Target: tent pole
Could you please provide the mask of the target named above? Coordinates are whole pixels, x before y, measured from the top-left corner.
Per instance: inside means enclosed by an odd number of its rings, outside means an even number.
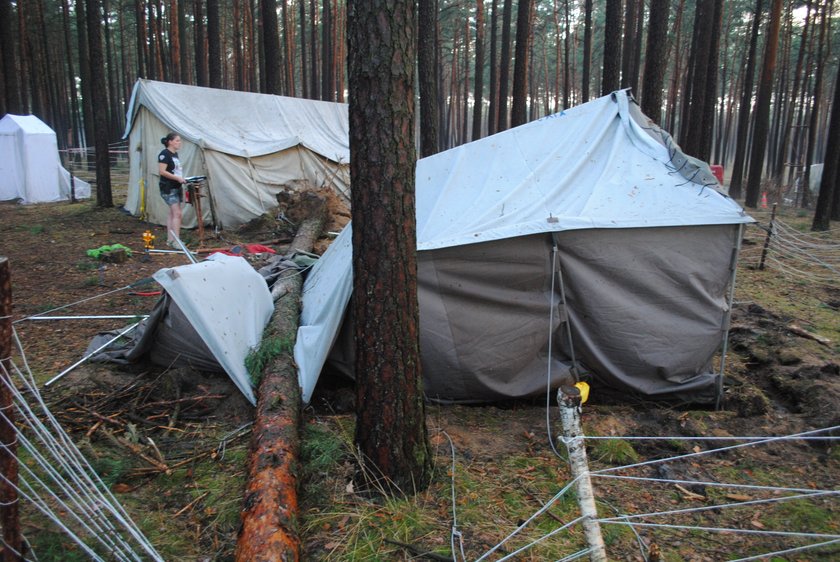
[[[723,393],[723,383],[725,368],[726,356],[728,348],[728,337],[733,304],[736,281],[737,263],[743,237],[744,223],[738,225],[737,237],[730,264],[730,281],[727,308],[723,321],[723,327],[722,346],[720,364],[720,371],[717,380],[716,400],[715,409],[720,411]]]
[[[567,306],[562,265],[558,257],[559,249],[559,242],[557,232],[552,233],[553,245],[552,256],[553,254],[552,275],[557,275],[560,285],[561,300],[563,308],[563,317],[561,321],[565,324],[568,342],[572,363],[571,372],[577,382],[580,378],[580,375],[574,349],[571,327],[571,323]]]

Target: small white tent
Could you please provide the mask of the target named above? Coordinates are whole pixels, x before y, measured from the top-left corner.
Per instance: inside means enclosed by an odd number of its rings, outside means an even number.
[[[442,400],[479,401],[531,396],[545,392],[547,380],[555,388],[575,368],[617,389],[655,396],[676,395],[693,400],[713,399],[723,375],[715,372],[713,358],[727,335],[731,293],[742,225],[753,220],[720,189],[708,166],[683,154],[670,137],[647,119],[626,92],[620,91],[574,108],[418,161],[416,172],[416,200],[421,355],[426,396]],[[303,310],[295,353],[304,400],[308,400],[329,352],[335,369],[352,368],[342,316],[351,297],[352,249],[349,233],[342,233],[311,272],[304,287]]]
[[[7,114],[0,121],[0,200],[5,201],[18,199],[25,204],[61,201],[69,199],[71,194],[71,176],[61,165],[55,131],[34,115],[23,116]],[[72,178],[76,198],[90,198],[90,184],[76,178]]]
[[[187,176],[200,175],[207,176],[202,212],[204,223],[226,228],[238,226],[277,207],[276,195],[285,186],[304,179],[318,187],[329,186],[349,196],[349,126],[347,105],[343,104],[262,94],[190,86],[139,79],[135,85],[127,112],[126,136],[129,140],[130,173],[126,209],[134,215],[158,224],[166,224],[167,207],[159,195],[157,154],[163,149],[160,139],[170,132],[179,133],[183,142],[179,155]],[[193,206],[185,206],[183,226],[192,227],[197,224]]]

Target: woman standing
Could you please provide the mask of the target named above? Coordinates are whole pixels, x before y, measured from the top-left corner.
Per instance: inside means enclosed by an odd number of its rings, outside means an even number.
[[[180,238],[180,229],[182,217],[181,204],[183,200],[182,184],[186,183],[183,174],[183,170],[178,153],[182,143],[180,136],[175,133],[171,132],[160,140],[165,147],[158,156],[159,170],[159,185],[161,196],[170,208],[167,218],[167,243],[170,247],[178,248],[173,236]]]

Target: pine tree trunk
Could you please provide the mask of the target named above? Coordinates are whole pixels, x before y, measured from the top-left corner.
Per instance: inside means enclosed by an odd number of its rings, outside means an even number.
[[[420,151],[421,157],[429,156],[438,152],[438,126],[439,122],[437,96],[437,70],[435,64],[435,53],[436,47],[435,36],[437,13],[437,2],[431,1],[419,2],[418,13],[418,67],[420,98]]]
[[[263,337],[263,342],[275,341],[291,342],[282,353],[270,360],[261,374],[248,465],[248,476],[241,514],[241,524],[237,539],[236,560],[243,562],[258,560],[300,560],[300,548],[297,481],[299,469],[301,398],[293,352],[300,313],[302,277],[289,271],[278,279],[287,287],[287,293],[275,304],[275,311]],[[291,247],[304,252],[311,251],[321,232],[326,218],[326,206],[324,200],[312,197],[310,215],[303,221]]]
[[[261,40],[265,64],[263,70],[263,74],[265,89],[263,93],[281,95],[281,86],[279,42],[279,37],[276,7],[276,0],[260,0],[262,28]]]
[[[0,0],[0,56],[2,56],[4,87],[4,96],[5,102],[4,113],[20,114],[24,113],[23,105],[20,93],[19,70],[16,63],[15,56],[16,50],[12,24],[14,16],[11,4],[12,0]]]
[[[205,21],[203,7],[205,3],[201,0],[194,0],[194,16],[195,22],[194,27],[195,59],[196,85],[204,87],[209,85],[207,53],[206,48]]]
[[[490,69],[489,84],[490,89],[488,115],[488,135],[496,134],[497,130],[499,97],[499,87],[497,57],[497,37],[498,19],[497,14],[498,0],[491,0],[491,27],[490,50],[490,58],[489,65]]]
[[[667,30],[669,6],[669,0],[651,0],[642,94],[642,111],[657,124],[661,124],[663,87],[667,60],[665,53],[667,46]]]
[[[741,198],[744,172],[746,168],[747,153],[747,143],[750,121],[750,115],[757,46],[763,0],[756,0],[756,5],[753,14],[753,20],[750,35],[750,44],[747,56],[745,77],[738,117],[738,126],[736,134],[736,151],[730,179],[729,195],[736,200]]]
[[[325,101],[334,101],[335,97],[335,88],[333,68],[332,50],[333,48],[331,39],[332,35],[332,12],[330,0],[323,0],[322,19],[321,25],[322,35],[322,40],[321,51],[322,55],[321,76],[322,81],[321,92],[321,99]]]
[[[765,51],[755,111],[753,137],[750,158],[749,172],[745,200],[745,206],[752,208],[757,208],[761,184],[767,136],[773,80],[773,74],[775,69],[781,14],[782,0],[773,0],[770,17]]]
[[[622,21],[621,20],[621,0],[606,0],[606,14],[603,50],[604,48],[601,95],[608,95],[619,88],[619,83]]]
[[[581,98],[582,103],[589,101],[590,91],[590,76],[592,43],[592,16],[593,4],[592,0],[584,0],[584,31],[583,52]]]
[[[810,182],[810,166],[814,162],[817,151],[815,146],[819,121],[820,103],[822,92],[823,71],[825,64],[824,56],[825,52],[825,38],[826,30],[829,25],[828,15],[830,4],[823,6],[815,57],[816,57],[813,95],[812,96],[813,104],[809,120],[809,125],[807,131],[807,144],[801,206],[806,209],[810,204],[810,190],[806,188]]]
[[[85,145],[93,143],[95,138],[94,129],[94,122],[92,94],[93,89],[92,84],[90,61],[90,56],[79,57],[80,69],[80,83],[82,98],[82,109],[85,137]],[[75,5],[77,20],[77,34],[78,48],[80,53],[89,53],[88,31],[87,29],[85,0],[76,0]]]
[[[830,220],[840,220],[840,196],[837,185],[840,174],[840,77],[836,77],[827,142],[826,155],[812,226],[812,231],[825,231],[830,229]]]
[[[208,50],[208,70],[209,86],[212,88],[223,88],[222,63],[222,54],[220,46],[221,36],[221,29],[219,0],[207,0],[206,4],[207,10],[207,28]],[[265,0],[270,2],[274,4],[273,0]],[[274,17],[276,27],[276,16],[275,19]]]
[[[475,54],[474,98],[475,102],[472,126],[472,136],[473,140],[482,138],[483,95],[484,77],[484,5],[483,0],[476,0],[476,31]]]
[[[408,494],[427,488],[431,474],[431,453],[426,428],[419,353],[416,246],[415,195],[414,100],[415,18],[413,0],[354,0],[349,3],[348,18],[351,172],[355,185],[352,193],[354,298],[352,310],[356,344],[356,400],[357,416],[355,442],[367,466],[362,483]]]
[[[527,73],[529,56],[530,20],[532,0],[519,0],[517,18],[513,92],[511,118],[511,128],[527,123]]]
[[[107,102],[105,83],[105,73],[101,31],[101,14],[98,0],[86,0],[86,18],[88,34],[89,53],[92,87],[93,104],[96,109],[93,115],[95,142],[96,181],[97,207],[113,207],[110,173]]]
[[[623,21],[624,30],[623,41],[621,52],[621,71],[620,88],[627,88],[631,86],[631,72],[633,57],[634,59],[633,48],[635,43],[634,38],[634,34],[636,26],[636,0],[625,0],[624,20]]]
[[[500,63],[501,65],[499,83],[497,131],[505,131],[508,127],[508,100],[509,78],[511,51],[511,29],[512,7],[512,0],[504,0],[503,11],[502,36],[502,42],[500,56]]]

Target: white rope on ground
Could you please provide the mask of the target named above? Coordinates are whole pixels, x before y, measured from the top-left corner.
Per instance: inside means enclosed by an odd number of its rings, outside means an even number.
[[[108,502],[104,502],[101,494],[97,488],[92,488],[79,478],[79,467],[65,457],[64,452],[51,443],[49,434],[42,433],[39,440],[48,450],[49,459],[20,431],[18,435],[22,445],[30,454],[36,463],[43,468],[50,480],[59,487],[62,495],[70,500],[71,506],[25,463],[18,466],[55,501],[84,529],[104,546],[113,552],[120,553],[128,546],[122,537],[115,533],[116,529],[113,524],[107,517],[107,512],[112,511]],[[17,407],[32,429],[41,423],[33,415],[27,415],[25,409]],[[24,482],[34,495],[39,494],[29,480]],[[55,468],[50,460],[58,462],[61,472]],[[66,481],[63,474],[69,475],[70,483]],[[20,400],[20,394],[15,398]]]
[[[13,324],[15,324],[57,311],[72,307],[73,306],[87,302],[133,288],[134,288],[139,284],[136,283],[99,294],[74,302],[50,309],[46,311],[39,313],[13,321]]]
[[[814,234],[810,234],[797,230],[786,223],[777,219],[776,224],[783,233],[791,238],[797,240],[800,244],[816,248],[825,248],[840,251],[840,243],[831,241],[830,233],[825,235]]]
[[[615,467],[611,467],[591,472],[592,476],[627,469],[667,462],[675,460],[697,457],[740,448],[779,441],[783,439],[782,437],[772,437],[766,439],[724,447],[669,457],[661,459],[657,459]],[[784,437],[784,439],[801,436],[811,435],[840,429],[840,425],[831,427],[803,432]]]
[[[762,441],[774,436],[586,436],[586,440],[649,440],[654,441],[658,440],[675,441]],[[818,437],[814,436],[797,437],[783,436],[777,436],[780,441],[788,440],[795,441],[821,441],[840,440],[840,435],[836,436],[831,435]]]
[[[770,245],[780,253],[784,253],[790,257],[801,262],[824,267],[838,274],[838,271],[832,267],[833,264],[840,263],[840,249],[823,256],[814,251],[807,251],[783,236],[775,236],[774,243]]]
[[[21,445],[41,468],[52,484],[48,484],[26,464],[20,464],[23,474],[22,485],[31,492],[25,495],[43,514],[52,520],[78,544],[85,541],[65,524],[75,520],[75,526],[107,550],[110,556],[116,556],[123,560],[142,560],[129,543],[132,538],[151,560],[162,560],[107,487],[98,476],[52,414],[42,398],[26,361],[26,356],[17,333],[13,330],[14,337],[24,363],[24,370],[12,363],[13,372],[22,386],[22,391],[10,380],[4,382],[13,396],[13,403],[20,418],[26,422],[17,432]],[[60,517],[43,497],[55,502],[65,511]],[[30,439],[26,433],[32,433],[34,439]],[[124,531],[131,539],[123,537]],[[4,369],[9,376],[13,374]],[[90,549],[89,545],[82,548]]]
[[[806,493],[828,491],[836,491],[834,490],[818,490],[807,488],[799,488],[768,486],[707,481],[672,479],[667,479],[652,477],[643,477],[609,474],[591,474],[600,478],[666,483],[696,485],[700,485],[708,487],[714,487],[733,488],[760,491],[783,492],[793,492]]]
[[[706,531],[736,534],[745,534],[765,536],[772,536],[795,537],[827,539],[840,539],[840,535],[835,534],[815,533],[807,533],[788,531],[774,531],[721,527],[711,527],[691,525],[687,525],[651,523],[617,520],[598,521],[608,524],[635,526],[654,528],[663,528]]]
[[[743,562],[755,560],[766,560],[772,557],[780,555],[803,551],[830,545],[840,543],[840,539],[834,539],[836,540],[831,540],[793,548],[766,553],[758,555],[735,559],[730,560],[729,562]]]
[[[497,560],[496,562],[501,562],[509,560],[517,555],[564,530],[582,521],[586,517],[579,517],[565,524],[538,538],[526,545]],[[476,562],[481,559],[480,557]]]
[[[570,489],[581,477],[585,476],[585,472],[569,482],[553,497],[544,504],[543,507],[533,514],[517,528],[496,545],[479,557],[475,562],[479,562],[485,559],[497,550],[509,540],[518,534],[536,518],[544,513]],[[580,517],[563,526],[563,529],[582,520],[584,518]]]
[[[557,562],[570,562],[578,559],[590,553],[592,548],[586,548],[556,561]]]
[[[801,499],[817,497],[835,496],[840,495],[840,490],[829,490],[790,496],[743,501],[731,503],[672,510],[634,514],[628,514],[616,517],[602,518],[598,522],[612,522],[618,520],[627,520],[659,516],[686,514],[722,509],[741,507],[752,505],[776,503]]]
[[[454,443],[449,435],[446,431],[440,430],[449,442],[451,455],[451,494],[453,521],[451,528],[450,541],[450,545],[454,561],[458,562],[458,551],[460,550],[461,560],[467,560],[464,549],[463,536],[458,528],[457,519],[456,501],[455,478],[456,460]],[[459,543],[459,549],[456,548],[454,543],[457,536]]]
[[[776,265],[781,273],[791,277],[801,279],[810,282],[814,282],[827,285],[835,284],[840,280],[837,276],[829,275],[818,275],[812,272],[805,271],[795,268],[776,258],[774,252],[769,252],[767,256],[767,261]]]

